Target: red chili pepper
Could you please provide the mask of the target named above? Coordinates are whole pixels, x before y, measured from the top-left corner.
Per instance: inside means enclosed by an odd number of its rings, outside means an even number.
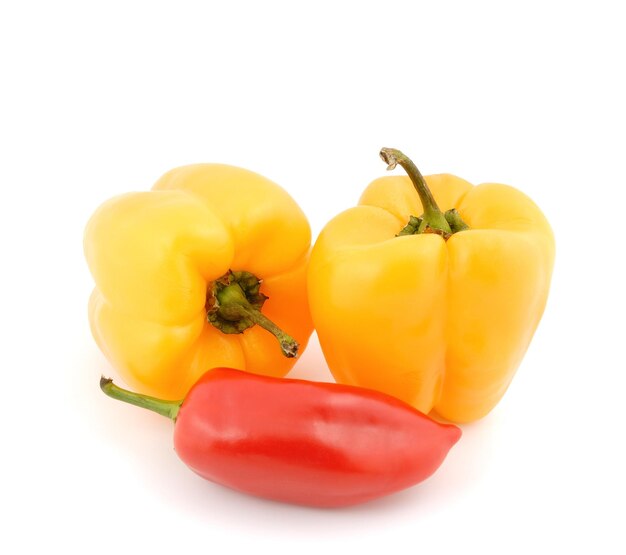
[[[310,506],[337,507],[361,503],[414,485],[430,476],[442,463],[449,450],[461,437],[461,430],[453,425],[438,423],[403,402],[382,393],[352,386],[268,377],[226,368],[218,368],[205,373],[182,401],[165,401],[126,391],[114,385],[111,380],[102,378],[100,386],[107,395],[152,410],[175,420],[174,445],[179,457],[194,471],[205,478],[236,490],[271,499]]]

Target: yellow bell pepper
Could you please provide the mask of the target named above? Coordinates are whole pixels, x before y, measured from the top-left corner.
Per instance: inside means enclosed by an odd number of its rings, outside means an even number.
[[[519,190],[498,183],[475,186],[453,175],[423,176],[406,156],[394,149],[382,149],[381,156],[392,170],[399,162],[410,176],[386,177],[373,181],[362,195],[359,205],[338,215],[324,227],[313,249],[308,274],[309,301],[316,330],[329,368],[337,381],[376,389],[398,397],[425,413],[433,410],[447,420],[467,423],[487,415],[506,391],[540,321],[548,295],[555,252],[554,238],[549,224],[537,206]]]
[[[149,192],[130,193],[107,201],[93,214],[85,229],[84,252],[96,285],[89,303],[90,328],[98,345],[126,382],[143,393],[166,398],[181,398],[208,368],[225,366],[273,376],[284,376],[293,366],[298,349],[303,350],[312,331],[306,292],[306,271],[311,239],[308,220],[292,198],[280,187],[264,177],[240,168],[215,164],[199,164],[177,168],[164,175]]]

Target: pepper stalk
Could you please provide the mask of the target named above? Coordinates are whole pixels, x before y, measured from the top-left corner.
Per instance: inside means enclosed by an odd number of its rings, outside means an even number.
[[[229,271],[228,273],[211,283],[207,292],[206,308],[207,319],[214,327],[227,334],[238,334],[253,326],[258,325],[275,336],[279,342],[282,353],[289,358],[295,358],[298,353],[299,345],[296,340],[285,332],[260,311],[267,298],[260,290],[261,281],[251,273],[243,271],[235,272]]]
[[[424,212],[419,218],[411,216],[406,226],[399,232],[397,236],[429,233],[437,233],[447,240],[452,234],[469,228],[455,208],[443,213],[438,206],[423,176],[412,160],[400,151],[392,148],[381,148],[380,156],[387,165],[387,170],[394,170],[398,164],[404,169],[411,180],[423,206]]]

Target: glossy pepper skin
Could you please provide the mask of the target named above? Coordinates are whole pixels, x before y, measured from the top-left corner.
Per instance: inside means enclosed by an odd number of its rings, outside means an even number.
[[[376,389],[400,398],[426,414],[433,410],[452,422],[470,422],[485,416],[498,402],[509,385],[539,323],[548,295],[555,252],[553,233],[541,210],[524,194],[509,186],[491,183],[474,186],[462,179],[448,174],[426,176],[425,180],[441,211],[454,208],[469,228],[450,234],[431,228],[419,233],[403,235],[410,218],[426,212],[412,181],[406,176],[383,177],[372,182],[363,193],[358,206],[339,214],[324,227],[313,249],[309,269],[309,299],[314,322],[326,360],[336,381]],[[393,168],[397,160],[386,160]]]
[[[106,393],[116,398],[115,391],[123,392],[117,398],[154,410],[175,419],[174,442],[176,453],[194,471],[206,479],[242,492],[278,501],[320,507],[339,507],[362,503],[417,484],[432,475],[461,435],[460,429],[453,425],[438,423],[397,399],[374,391],[343,385],[266,377],[226,368],[208,371],[193,387],[183,401],[163,402],[153,400],[152,406],[116,387],[108,380],[102,379],[101,386]]]
[[[278,340],[257,324],[240,333],[239,319],[226,331],[228,320],[220,330],[208,320],[209,312],[226,307],[217,303],[213,288],[238,275],[257,277],[257,289],[250,288],[254,306],[294,339],[288,346],[293,357],[298,343],[303,350],[312,331],[306,293],[306,266],[310,249],[310,229],[306,217],[291,197],[275,183],[249,170],[219,164],[196,164],[172,170],[159,179],[151,191],[126,194],[109,200],[94,213],[87,225],[84,238],[84,252],[96,285],[89,303],[89,321],[96,342],[127,383],[143,393],[170,398],[181,398],[205,371],[216,366],[226,366],[279,376],[285,375],[294,364],[294,359],[283,356]]]

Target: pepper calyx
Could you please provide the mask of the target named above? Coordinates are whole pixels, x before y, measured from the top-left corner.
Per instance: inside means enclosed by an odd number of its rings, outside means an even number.
[[[295,339],[286,333],[264,315],[261,310],[268,297],[259,291],[262,281],[253,274],[246,271],[229,271],[208,285],[205,308],[208,322],[225,334],[239,334],[255,325],[259,325],[274,335],[278,340],[283,354],[289,358],[297,357],[299,346]]]
[[[411,159],[397,149],[389,148],[381,148],[380,156],[387,165],[387,170],[394,170],[398,164],[406,171],[421,201],[424,211],[420,217],[410,216],[409,221],[396,236],[411,235],[429,233],[440,235],[446,240],[454,233],[465,230],[470,228],[462,219],[459,213],[454,209],[449,210],[444,213],[440,210],[424,178]]]
[[[256,324],[249,316],[247,308],[251,308],[260,311],[268,297],[259,292],[261,281],[248,271],[233,272],[229,270],[226,274],[210,283],[207,289],[206,306],[207,318],[210,323],[224,333],[229,334],[241,333]]]

